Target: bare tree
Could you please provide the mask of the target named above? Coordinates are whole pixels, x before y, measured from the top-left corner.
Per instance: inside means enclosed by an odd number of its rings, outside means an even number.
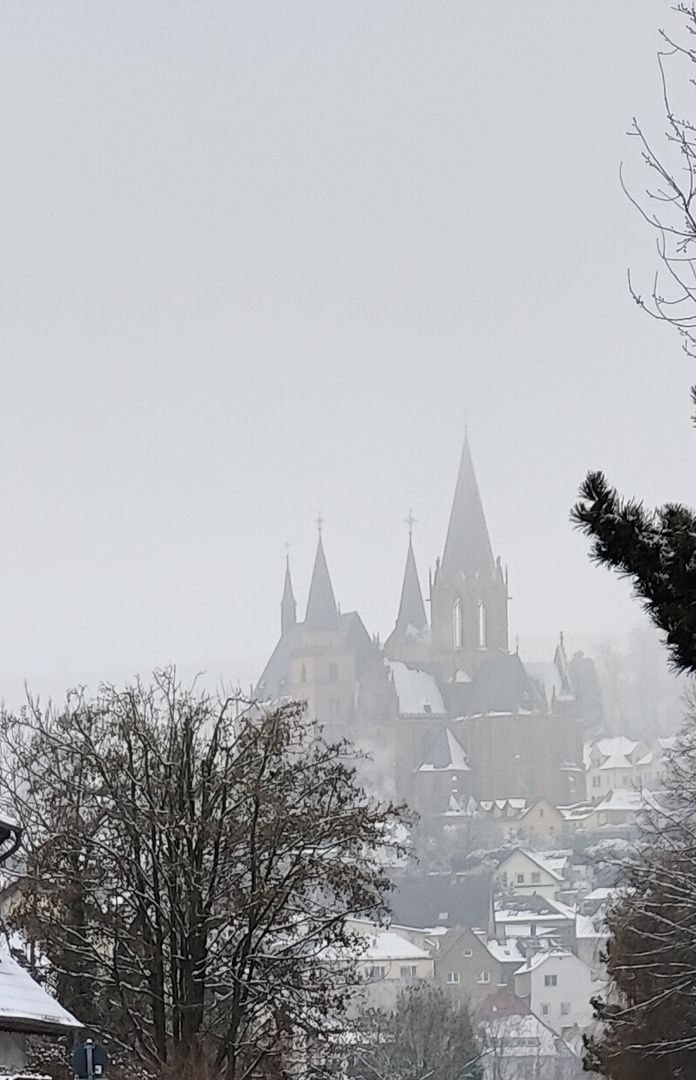
[[[30,703],[19,716],[4,714],[0,728],[8,759],[2,784],[26,823],[30,856],[14,921],[51,961],[62,999],[85,1021],[155,1069],[168,1062],[212,1062],[215,1072],[242,1080],[248,1076],[279,1075],[313,1043],[340,1027],[342,1011],[356,981],[347,917],[382,914],[389,883],[380,853],[391,845],[404,813],[368,797],[355,780],[355,753],[349,744],[328,745],[307,726],[301,704],[286,703],[270,711],[252,707],[240,713],[235,703],[181,688],[171,671],[157,674],[152,685],[103,686],[93,700],[74,693],[60,712]]]
[[[394,1011],[374,1010],[365,1011],[355,1026],[355,1042],[352,1049],[350,1075],[357,1080],[480,1080],[482,1074],[480,1050],[467,1008],[458,1009],[441,989],[421,979],[403,990],[398,997]]]
[[[674,9],[684,16],[685,38],[682,42],[661,30],[664,49],[658,53],[666,131],[658,149],[638,121],[634,118],[631,134],[639,141],[642,159],[651,179],[640,197],[624,182],[624,189],[645,220],[655,232],[662,270],[655,273],[651,289],[647,294],[635,288],[629,273],[629,286],[636,302],[654,318],[674,326],[682,336],[684,347],[689,355],[696,355],[696,124],[674,101],[674,94],[668,82],[668,67],[681,60],[686,66],[696,63],[696,6],[682,3]],[[693,73],[688,72],[683,82],[689,92],[693,91]]]

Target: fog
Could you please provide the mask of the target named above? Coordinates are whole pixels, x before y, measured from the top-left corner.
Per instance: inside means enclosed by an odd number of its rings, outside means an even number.
[[[511,638],[527,656],[544,650],[563,628],[570,650],[626,633],[643,618],[626,585],[588,563],[586,543],[569,525],[568,512],[585,471],[601,466],[620,489],[651,502],[696,500],[688,388],[695,375],[675,336],[639,312],[626,289],[626,269],[649,288],[655,266],[654,239],[620,189],[619,163],[638,194],[644,184],[638,148],[626,135],[635,114],[657,136],[663,129],[657,61],[658,26],[671,23],[671,3],[537,2],[333,3],[33,2],[7,0],[0,10],[0,185],[2,402],[0,489],[4,511],[0,611],[3,693],[12,700],[25,681],[46,693],[175,661],[185,671],[246,683],[255,680],[278,635],[286,543],[302,614],[312,565],[319,510],[336,597],[344,611],[358,609],[370,633],[389,634],[396,617],[407,538],[404,520],[413,509],[415,552],[422,578],[442,549],[466,424],[495,553],[509,566]]]

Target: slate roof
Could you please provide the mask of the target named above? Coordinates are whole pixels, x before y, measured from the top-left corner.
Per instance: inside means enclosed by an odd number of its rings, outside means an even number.
[[[529,676],[519,656],[515,653],[495,656],[483,663],[470,685],[461,687],[465,709],[465,715],[472,716],[490,713],[546,712],[546,703],[539,690]]]
[[[340,620],[325,555],[322,540],[320,535],[318,542],[310,586],[304,625],[306,630],[340,630]]]
[[[447,729],[438,733],[429,750],[424,756],[421,764],[416,771],[421,772],[446,771],[469,771],[468,759],[464,750],[452,732]]]
[[[465,438],[454,495],[442,562],[442,571],[446,578],[461,572],[470,579],[478,575],[489,580],[495,575],[495,563],[468,442]]]
[[[387,649],[391,643],[411,637],[422,637],[428,634],[429,628],[411,540],[410,537],[399,608],[397,619],[395,627],[386,643]]]

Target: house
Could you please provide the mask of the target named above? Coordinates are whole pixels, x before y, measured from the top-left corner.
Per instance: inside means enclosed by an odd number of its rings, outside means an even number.
[[[434,963],[430,953],[392,930],[379,931],[373,930],[365,935],[365,944],[359,955],[358,970],[364,981],[364,1001],[371,1008],[392,1008],[399,994],[408,984],[419,979],[434,979]]]
[[[508,896],[495,901],[494,908],[495,937],[503,936],[506,941],[512,939],[547,939],[551,938],[564,941],[570,946],[574,942],[576,913],[573,909],[557,900],[550,900],[538,895],[529,896]]]
[[[562,1038],[530,1011],[523,1001],[509,994],[497,994],[485,999],[474,1014],[474,1022],[484,1047],[482,1080],[587,1080],[588,1074],[583,1071],[582,1059]]]
[[[595,979],[606,979],[606,968],[603,958],[609,938],[609,934],[605,918],[606,908],[600,908],[594,915],[576,914],[575,944],[575,951],[579,958],[589,966]]]
[[[586,770],[587,798],[593,802],[599,801],[610,791],[624,790],[642,788],[648,781],[653,782],[655,770],[653,759],[653,753],[648,746],[641,742],[622,735],[618,735],[585,744],[584,755]]]
[[[0,948],[0,1072],[21,1072],[26,1066],[25,1037],[32,1034],[53,1035],[66,1035],[81,1029],[81,1023],[65,1009],[18,964],[6,950]]]
[[[572,852],[566,851],[542,853],[517,847],[499,865],[495,877],[504,890],[520,895],[536,894],[552,900],[564,889],[566,882],[565,875]]]
[[[460,1002],[475,1003],[484,999],[493,991],[506,984],[504,965],[499,958],[488,949],[483,932],[477,933],[469,927],[455,927],[436,939],[434,953],[435,979],[443,988],[450,998]]]
[[[593,1012],[590,1000],[598,991],[602,985],[593,979],[592,971],[586,963],[569,951],[560,948],[534,954],[515,973],[515,994],[526,1002],[533,1013],[560,1035],[564,1029],[576,1026],[583,1030],[593,1020]]]

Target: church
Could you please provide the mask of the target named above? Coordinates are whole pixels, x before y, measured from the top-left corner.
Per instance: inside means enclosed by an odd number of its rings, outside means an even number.
[[[508,650],[508,581],[499,557],[494,557],[468,442],[465,438],[443,552],[428,583],[430,620],[427,615],[410,532],[400,602],[393,631],[383,644],[368,632],[357,612],[339,612],[320,531],[304,620],[299,622],[288,562],[281,605],[281,636],[254,691],[258,700],[273,701],[290,698],[306,701],[309,718],[322,728],[326,739],[348,738],[370,755],[371,783],[384,794],[404,800],[427,817],[459,811],[471,800],[547,799],[556,806],[576,803],[586,798],[583,759],[583,721],[571,684],[562,636],[552,661],[547,664],[524,664],[517,651]]]

